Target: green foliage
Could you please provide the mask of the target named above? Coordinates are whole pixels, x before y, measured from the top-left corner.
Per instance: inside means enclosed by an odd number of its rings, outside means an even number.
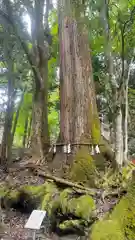
[[[58,110],[57,105],[59,102],[59,96],[58,89],[54,90],[56,91],[52,91],[49,97],[49,106],[50,104],[48,118],[49,124],[49,128],[50,132],[51,140],[56,140],[58,136],[59,132],[59,108]]]
[[[109,169],[107,168],[102,177],[101,175],[99,179],[97,179],[97,186],[105,189],[106,192],[109,191],[114,188],[121,188],[126,189],[128,186],[130,180],[131,182],[133,171],[135,170],[135,166],[134,165],[129,163],[128,165],[123,167],[121,170],[122,171],[116,171],[112,170],[112,168]]]
[[[32,113],[32,93],[25,93],[24,98],[19,114],[19,116],[16,129],[15,136],[14,144],[18,146],[21,146],[22,144],[22,140],[24,133],[24,129],[26,117],[29,116],[29,119]],[[14,119],[16,115],[16,111],[14,114]]]

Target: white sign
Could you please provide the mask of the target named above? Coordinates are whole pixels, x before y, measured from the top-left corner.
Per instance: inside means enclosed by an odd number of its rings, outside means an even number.
[[[33,210],[26,224],[25,223],[25,228],[30,229],[39,230],[43,221],[43,219],[44,219],[46,215],[46,211],[37,210]]]

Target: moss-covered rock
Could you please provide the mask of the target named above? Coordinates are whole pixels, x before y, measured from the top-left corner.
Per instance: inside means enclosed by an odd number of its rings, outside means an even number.
[[[0,198],[2,198],[6,195],[9,190],[6,188],[8,187],[0,186]]]
[[[62,224],[63,220],[65,228],[73,227],[75,229],[78,224],[78,228],[80,222],[80,229],[83,221],[83,227],[92,221],[93,215],[95,208],[95,203],[92,197],[88,195],[81,195],[77,193],[73,189],[69,188],[63,189],[59,189],[55,183],[51,182],[45,182],[44,184],[37,186],[22,186],[17,189],[6,189],[0,191],[3,196],[4,207],[13,208],[24,213],[31,213],[33,209],[37,208],[38,209],[47,210],[48,216],[50,220],[55,226],[59,227],[59,224]],[[64,222],[71,220],[78,220],[80,221],[69,222]],[[62,227],[64,225],[61,225],[61,229]]]
[[[114,220],[103,220],[105,221],[100,221],[96,224],[94,226],[92,230],[92,233],[90,237],[90,240],[125,240],[124,235],[118,222]]]
[[[90,221],[92,214],[96,207],[95,208],[95,203],[92,197],[88,195],[84,195],[79,197],[75,197],[75,192],[74,192],[70,189],[65,189],[65,190],[61,192],[60,197],[60,206],[62,210],[62,213],[66,214],[70,214],[69,213],[86,221]]]
[[[41,206],[40,206],[43,202],[44,197],[46,193],[48,185],[47,181],[46,183],[38,186],[33,185],[29,186],[30,185],[22,186],[17,189],[7,189],[6,187],[5,191],[4,189],[5,195],[2,191],[3,188],[0,190],[2,198],[3,207],[8,208],[13,208],[18,210],[22,212],[30,212],[35,208],[41,208]],[[49,188],[51,189],[51,187]],[[49,191],[51,192],[51,190]]]
[[[45,186],[44,195],[42,197],[40,207],[43,210],[47,210],[49,216],[51,217],[54,213],[59,207],[60,203],[59,202],[59,195],[60,193],[57,187],[54,183],[46,183]]]
[[[84,234],[84,231],[86,222],[83,220],[78,219],[76,220],[67,220],[59,224],[59,226],[58,226],[61,231],[62,232],[64,233],[73,232],[77,231],[78,235]]]
[[[135,240],[135,181],[133,180],[134,181],[128,185],[130,185],[128,191],[128,192],[120,201],[116,206],[108,218],[108,219],[100,221],[95,224],[94,224],[90,238],[91,240],[95,240],[114,239],[119,239],[123,240],[124,239],[131,240]],[[97,238],[98,231],[100,231],[100,233]],[[103,227],[104,225],[104,229],[102,232]],[[112,237],[115,236],[115,238]],[[104,237],[106,236],[107,238]],[[109,229],[109,233],[108,231]],[[120,237],[121,235],[121,239]]]

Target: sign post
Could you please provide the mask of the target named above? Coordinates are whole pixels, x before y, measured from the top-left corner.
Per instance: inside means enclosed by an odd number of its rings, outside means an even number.
[[[27,222],[28,223],[26,223],[24,228],[34,230],[33,236],[33,240],[36,240],[36,231],[39,230],[40,230],[41,226],[42,223],[46,215],[46,211],[38,210],[33,210]]]

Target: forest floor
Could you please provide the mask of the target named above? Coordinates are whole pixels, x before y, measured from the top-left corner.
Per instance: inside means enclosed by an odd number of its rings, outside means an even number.
[[[28,240],[33,239],[32,234],[33,234],[30,230],[26,230],[24,227],[28,219],[30,214],[23,214],[12,209],[10,211],[4,210],[2,208],[3,226],[0,230],[0,240]],[[33,174],[32,173],[29,169],[25,168],[19,169],[18,171],[17,164],[14,164],[12,168],[10,169],[9,173],[5,173],[1,168],[0,171],[0,183],[5,185],[5,183],[12,188],[12,185],[15,189],[15,186],[18,187],[22,185],[39,185],[44,183],[44,178]],[[98,211],[98,216],[100,217],[104,215],[104,213],[109,211],[114,207],[118,200],[117,197],[109,198],[104,201],[104,202],[100,199],[96,199],[96,204]],[[49,239],[56,240],[60,239],[64,240],[81,239],[83,239],[76,235],[70,235],[62,237],[58,237],[55,233],[48,237],[40,233],[40,237],[37,235],[40,238],[35,238],[40,240]]]
[[[2,227],[3,226],[0,230],[0,240],[32,240],[33,238],[33,231],[25,229],[24,227],[30,215],[31,214],[23,214],[12,209],[10,211],[5,209],[1,209],[3,225],[2,223]],[[15,163],[15,168],[13,167],[11,172],[7,173],[5,173],[1,168],[0,171],[0,182],[1,184],[6,182],[11,187],[17,187],[29,184],[30,185],[39,185],[44,183],[44,179],[38,176],[32,175],[32,174],[27,168],[22,170],[16,171],[16,165]],[[78,235],[71,235],[60,237],[59,238],[56,234],[52,234],[50,237],[43,235],[42,230],[38,233],[37,234],[37,238],[35,239],[42,240],[46,239],[51,240],[59,240],[57,239],[65,240],[69,240],[78,239]]]
[[[2,209],[3,225],[3,229],[1,229],[0,236],[1,237],[0,239],[7,240],[11,239],[14,240],[23,240],[30,239],[31,232],[23,228],[29,216],[28,214],[22,214],[19,212],[13,211],[13,209],[9,210],[11,211],[3,210]],[[11,171],[11,172],[7,174],[0,169],[0,182],[2,185],[2,182],[9,184],[9,182],[11,187],[12,187],[30,184],[36,185],[41,184],[44,182],[43,179],[37,176],[32,175],[27,169],[16,171]]]

